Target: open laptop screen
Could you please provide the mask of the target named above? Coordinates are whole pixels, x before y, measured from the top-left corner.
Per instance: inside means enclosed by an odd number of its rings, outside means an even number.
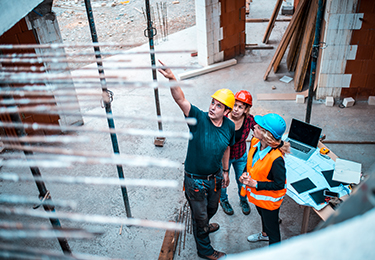
[[[295,140],[303,143],[313,147],[317,147],[317,146],[320,136],[322,130],[319,128],[310,124],[303,122],[293,118],[292,121],[289,132],[288,137]]]

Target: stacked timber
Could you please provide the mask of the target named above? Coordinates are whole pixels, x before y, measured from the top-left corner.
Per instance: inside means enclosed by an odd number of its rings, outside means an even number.
[[[287,58],[287,66],[289,71],[295,71],[294,82],[294,89],[297,91],[302,91],[304,82],[310,59],[315,33],[315,26],[318,7],[318,0],[300,0],[293,16],[282,38],[268,67],[264,76],[264,80],[266,80],[272,68],[275,74],[289,45],[289,52]]]

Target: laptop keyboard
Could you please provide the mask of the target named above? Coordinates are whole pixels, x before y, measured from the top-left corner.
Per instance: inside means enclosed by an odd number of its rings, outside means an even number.
[[[311,149],[311,148],[304,146],[291,140],[289,140],[291,147],[293,147],[293,148],[305,153],[308,153]]]

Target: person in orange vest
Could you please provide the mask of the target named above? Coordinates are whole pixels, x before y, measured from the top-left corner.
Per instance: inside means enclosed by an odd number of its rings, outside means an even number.
[[[228,114],[228,118],[232,120],[235,124],[235,144],[230,147],[230,153],[229,166],[228,171],[233,164],[233,167],[238,188],[238,193],[243,214],[248,215],[250,214],[251,210],[248,203],[246,195],[241,195],[240,192],[242,185],[239,179],[247,162],[247,151],[246,140],[250,132],[250,130],[254,130],[255,121],[253,115],[250,114],[250,109],[252,106],[252,96],[249,92],[245,90],[240,90],[235,95],[235,102],[233,110]],[[233,215],[234,211],[231,205],[230,205],[227,193],[227,188],[222,188],[220,200],[220,204],[224,212],[229,215]]]
[[[222,187],[226,188],[229,184],[228,167],[230,151],[230,146],[234,145],[235,141],[235,124],[225,116],[232,110],[235,103],[235,98],[233,92],[228,89],[219,89],[211,96],[212,98],[208,112],[204,112],[189,102],[186,98],[181,88],[177,86],[173,86],[170,90],[173,98],[182,111],[185,117],[196,118],[197,122],[196,125],[189,125],[189,130],[193,137],[189,142],[184,167],[185,176],[184,181],[185,195],[191,208],[192,216],[193,233],[195,238],[198,256],[202,258],[214,260],[225,256],[225,253],[213,249],[211,245],[209,234],[218,230],[220,226],[216,223],[209,223],[210,219],[215,215],[218,209],[220,195]],[[163,76],[171,81],[177,81],[170,68],[163,68],[158,70]],[[160,60],[158,61],[165,66]]]
[[[279,210],[286,192],[286,172],[285,163],[283,157],[286,153],[290,153],[290,144],[280,140],[286,129],[286,124],[283,118],[277,114],[272,113],[261,116],[255,116],[254,119],[256,123],[249,150],[247,164],[241,177],[240,180],[246,187],[246,193],[249,201],[255,205],[258,212],[261,217],[262,225],[262,232],[251,235],[246,239],[250,242],[269,241],[269,245],[280,242]]]

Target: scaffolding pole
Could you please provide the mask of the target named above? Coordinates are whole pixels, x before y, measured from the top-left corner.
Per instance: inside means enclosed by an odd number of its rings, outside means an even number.
[[[153,22],[151,18],[150,7],[149,0],[145,0],[146,9],[147,21],[147,28],[144,32],[145,36],[149,38],[149,47],[151,51],[150,53],[151,59],[152,70],[153,80],[157,82],[157,75],[155,65],[154,42],[154,41],[153,37],[157,34],[157,30],[153,26]],[[161,115],[160,103],[159,98],[158,88],[154,88],[154,92],[156,108],[157,116]],[[154,145],[160,147],[164,147],[165,137],[156,137],[154,140]],[[158,122],[158,128],[161,132],[163,130],[161,122]]]
[[[102,88],[103,96],[107,96],[110,98],[104,98],[103,101],[105,108],[107,116],[108,115],[107,119],[108,125],[110,129],[115,129],[114,121],[112,115],[111,102],[112,92],[107,89],[106,81],[105,79],[103,65],[101,61],[97,61],[98,71],[100,76],[100,80]],[[93,43],[98,43],[98,39],[96,31],[94,19],[90,0],[85,0],[85,4],[89,25]],[[131,211],[128,198],[127,189],[125,186],[121,186],[121,188],[127,217],[132,219]],[[116,133],[110,133],[114,154],[120,154],[119,147]],[[124,179],[124,175],[122,165],[117,165],[118,175],[120,179]],[[95,55],[96,59],[102,60],[99,47],[94,47]]]
[[[39,199],[43,201],[47,200],[52,204],[52,199],[49,191],[48,191],[44,182],[42,179],[41,173],[38,167],[30,167],[33,176],[37,187],[39,192]],[[57,237],[58,241],[65,255],[71,255],[72,253],[70,247],[66,238],[64,237]],[[61,229],[61,224],[59,219],[50,217],[49,219],[53,227],[58,228],[56,229]],[[10,113],[9,116],[12,121],[18,123],[23,123],[18,113]],[[43,204],[44,211],[55,213],[55,209],[54,205]],[[18,137],[22,137],[26,136],[26,132],[24,128],[16,128],[15,131]],[[34,153],[29,151],[24,151],[24,155],[28,156]],[[13,97],[8,97],[4,99],[13,99]],[[26,142],[25,145],[29,145]]]

